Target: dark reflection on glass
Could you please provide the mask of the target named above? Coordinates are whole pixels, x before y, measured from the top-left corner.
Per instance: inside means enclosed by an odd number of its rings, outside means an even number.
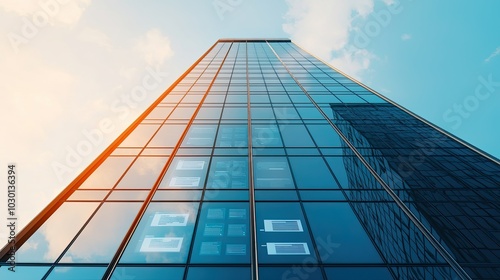
[[[413,211],[455,258],[459,263],[464,265],[471,278],[500,277],[500,269],[486,269],[491,265],[498,262],[500,258],[491,256],[492,250],[500,251],[500,236],[493,233],[500,229],[498,218],[500,214],[499,193],[491,193],[490,189],[500,185],[500,166],[441,133],[390,104],[346,104],[342,106],[331,105],[331,110],[334,114],[333,120],[379,175]],[[361,187],[361,181],[369,179],[371,175],[359,168],[357,162],[345,158],[344,163],[349,181],[361,188],[367,188],[366,182]],[[376,194],[373,192],[364,194],[364,199],[382,200],[383,197],[367,198]],[[356,201],[360,199],[361,192],[352,192],[348,195],[355,195]]]
[[[208,179],[207,184],[207,188],[226,189],[244,189],[248,188],[248,158],[244,157],[213,157],[212,160]]]
[[[151,189],[158,178],[168,159],[167,157],[138,157],[136,161],[132,165],[118,184],[115,188],[122,189],[127,189],[131,188],[138,189]]]
[[[112,202],[104,203],[83,231],[62,258],[61,263],[109,263],[122,239],[136,215],[141,204],[133,202]],[[109,217],[114,217],[110,221]]]
[[[185,263],[189,249],[197,214],[198,203],[183,203],[172,202],[168,203],[151,203],[134,233],[119,263]]]
[[[319,189],[336,189],[338,188],[337,184],[334,179],[325,162],[322,157],[290,157],[289,159],[297,187],[297,188],[302,189],[312,188]]]
[[[386,267],[339,267],[337,268],[325,268],[325,271],[329,280],[353,280],[360,279],[381,280],[404,279],[412,279],[410,278],[394,278]],[[418,278],[421,279],[437,279],[435,278]]]
[[[347,203],[304,203],[304,207],[319,251],[323,263],[381,263],[382,261],[370,239]]]
[[[204,203],[201,211],[197,229],[196,237],[191,258],[191,263],[250,263],[250,240],[248,203],[235,203]]]

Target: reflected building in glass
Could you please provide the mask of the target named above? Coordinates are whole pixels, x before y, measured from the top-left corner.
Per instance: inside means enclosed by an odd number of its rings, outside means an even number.
[[[93,279],[248,280],[301,279],[324,280],[362,279],[500,279],[500,166],[498,160],[450,135],[321,61],[288,40],[268,40],[222,39],[212,46],[121,135],[17,236],[16,273],[9,272],[9,245],[1,249],[1,279]]]

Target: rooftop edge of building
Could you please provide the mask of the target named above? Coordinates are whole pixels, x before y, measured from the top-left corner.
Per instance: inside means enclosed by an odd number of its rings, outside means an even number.
[[[222,38],[217,41],[218,42],[291,42],[291,40],[286,38]]]

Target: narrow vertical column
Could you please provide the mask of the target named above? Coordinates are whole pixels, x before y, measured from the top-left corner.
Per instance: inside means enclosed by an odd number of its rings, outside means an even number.
[[[248,57],[248,40],[245,44],[246,56],[246,71],[247,93],[247,111],[248,149],[249,165],[248,163],[249,181],[249,191],[250,213],[250,224],[251,238],[250,242],[251,262],[251,271],[252,275],[251,279],[255,280],[259,280],[258,271],[258,261],[257,242],[255,205],[255,198],[253,176],[253,162],[252,139],[251,112],[250,99],[250,91]]]

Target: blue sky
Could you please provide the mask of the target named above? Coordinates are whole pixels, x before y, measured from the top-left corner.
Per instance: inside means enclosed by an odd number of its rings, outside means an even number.
[[[219,38],[238,37],[256,37],[289,38],[307,50],[424,118],[496,157],[500,157],[500,135],[498,121],[500,117],[500,20],[498,16],[500,2],[495,0],[472,1],[388,0],[289,0],[285,1],[245,0],[126,1],[58,0],[29,1],[3,0],[0,4],[0,90],[2,97],[0,116],[4,133],[0,140],[2,166],[15,161],[19,170],[20,219],[23,226],[72,180],[183,72]],[[155,83],[140,99],[130,100],[131,93],[143,84],[143,78],[153,76]],[[2,227],[0,234],[7,236]]]

